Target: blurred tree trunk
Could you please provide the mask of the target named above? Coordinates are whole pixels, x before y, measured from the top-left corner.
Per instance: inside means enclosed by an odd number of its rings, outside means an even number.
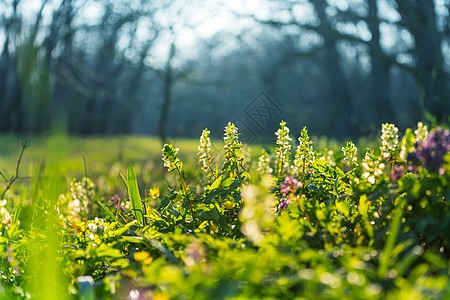
[[[21,28],[22,24],[18,14],[18,10],[19,0],[14,0],[12,3],[12,14],[10,18],[4,18],[4,24],[5,40],[3,45],[2,54],[0,58],[0,132],[12,131],[13,132],[20,132],[23,128],[24,116],[18,71],[18,67],[15,54],[10,52],[10,45],[15,43]]]
[[[339,39],[339,35],[335,34],[331,24],[326,14],[327,4],[325,0],[310,1],[314,7],[320,20],[320,25],[318,25],[317,30],[323,37],[324,41],[324,48],[318,51],[323,52],[324,65],[324,69],[327,75],[328,82],[332,98],[330,110],[333,112],[333,117],[328,120],[330,130],[333,130],[338,136],[348,136],[356,134],[356,129],[352,127],[350,121],[353,113],[351,96],[346,78],[346,77],[340,64],[340,56],[337,47]]]
[[[173,37],[170,45],[169,54],[167,59],[165,68],[163,72],[163,86],[163,102],[161,108],[160,117],[158,125],[158,135],[163,145],[167,142],[167,134],[166,130],[168,115],[172,100],[172,94],[173,86],[175,82],[173,75],[172,62],[176,54],[175,40]]]
[[[368,11],[367,24],[372,36],[371,40],[368,42],[369,50],[371,57],[371,64],[370,81],[372,86],[371,97],[372,97],[371,104],[373,106],[375,114],[375,121],[378,123],[393,122],[392,117],[393,117],[389,94],[390,86],[390,80],[389,71],[390,67],[383,53],[380,42],[380,21],[378,15],[377,0],[368,0]]]
[[[75,30],[73,23],[76,11],[73,5],[73,0],[63,0],[58,8],[54,10],[51,23],[49,26],[49,32],[45,39],[44,44],[46,48],[46,53],[47,65],[52,74],[51,97],[52,103],[51,114],[52,112],[51,122],[55,122],[55,124],[68,126],[75,115],[79,118],[79,114],[75,113],[76,110],[68,111],[70,106],[68,102],[70,91],[71,90],[64,86],[62,73],[70,68],[67,61],[74,57],[73,48],[73,38],[75,34]],[[57,45],[61,51],[57,57],[52,54]]]
[[[436,117],[438,121],[444,122],[448,121],[450,108],[450,98],[449,75],[444,69],[444,62],[442,52],[442,38],[441,34],[437,29],[437,22],[434,1],[407,1],[397,0],[398,10],[402,17],[401,24],[405,26],[411,33],[414,37],[415,43],[414,53],[416,54],[416,62],[417,78],[422,89],[421,99],[424,110],[430,112]]]

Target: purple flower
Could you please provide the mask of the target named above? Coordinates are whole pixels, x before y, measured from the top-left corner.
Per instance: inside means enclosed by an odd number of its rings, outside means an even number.
[[[301,187],[301,182],[296,179],[291,175],[287,177],[286,177],[284,181],[281,185],[281,187],[280,191],[283,196],[287,196],[290,193],[295,193],[297,189]]]
[[[125,209],[121,201],[120,197],[116,194],[109,200],[109,204],[112,206],[114,206],[114,208],[119,209],[123,211],[125,211]]]
[[[404,172],[404,166],[394,165],[391,173],[390,176],[392,180],[392,181],[396,182],[403,176]]]
[[[292,201],[288,198],[281,198],[280,201],[279,205],[279,209],[287,209],[289,205],[291,202]]]
[[[415,151],[407,155],[407,160],[410,165],[414,166],[421,165],[425,168],[431,172],[438,172],[441,176],[446,172],[442,166],[444,161],[444,157],[446,153],[450,150],[450,135],[449,130],[443,130],[438,125],[434,130],[430,132],[426,140],[421,143],[415,143]]]

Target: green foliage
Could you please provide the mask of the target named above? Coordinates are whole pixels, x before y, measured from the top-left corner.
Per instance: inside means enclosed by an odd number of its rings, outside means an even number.
[[[62,178],[58,172],[49,172],[44,166],[41,178],[36,178],[34,202],[26,201],[30,196],[25,190],[21,196],[0,201],[0,243],[1,263],[0,298],[43,297],[47,292],[50,298],[79,297],[89,299],[124,298],[135,296],[160,299],[241,299],[255,298],[276,299],[306,298],[337,299],[373,299],[408,298],[442,299],[450,296],[449,260],[450,256],[450,184],[450,138],[447,129],[433,128],[428,132],[420,123],[417,130],[408,129],[398,148],[395,126],[383,126],[384,141],[379,151],[368,150],[364,159],[358,165],[356,146],[350,142],[343,147],[343,156],[334,157],[313,149],[305,128],[302,132],[295,157],[290,157],[287,145],[288,130],[284,122],[278,133],[278,150],[273,157],[266,150],[258,161],[245,168],[237,130],[231,123],[227,126],[223,163],[213,159],[205,130],[199,146],[201,168],[210,172],[193,172],[194,166],[187,164],[183,167],[176,148],[167,144],[162,149],[164,165],[178,175],[168,174],[150,185],[143,185],[139,178],[147,176],[144,167],[139,174],[129,164],[126,177],[119,175],[126,187],[121,191],[116,189],[120,168],[115,169],[112,179],[92,180],[85,177],[68,181],[67,192],[62,192]],[[35,278],[39,272],[48,276],[41,288]],[[59,276],[58,287],[50,291],[51,279]],[[139,192],[139,186],[147,186],[147,193]],[[154,166],[152,176],[156,177],[158,166]]]
[[[142,205],[136,176],[133,168],[130,164],[128,169],[127,176],[127,185],[128,193],[134,218],[140,222],[141,224],[145,224],[144,217],[144,211]]]

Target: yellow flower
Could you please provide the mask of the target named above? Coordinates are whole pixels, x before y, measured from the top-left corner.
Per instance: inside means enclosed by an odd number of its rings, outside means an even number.
[[[234,178],[238,177],[237,176],[236,172],[231,172],[230,174],[230,178],[234,179]]]
[[[158,187],[154,187],[154,188],[149,189],[150,196],[154,199],[158,198],[160,196],[160,192]]]
[[[153,260],[149,253],[145,251],[140,251],[142,252],[135,252],[133,256],[136,261],[141,263],[143,265],[149,265],[152,261]]]
[[[224,204],[225,209],[229,210],[233,208],[234,207],[234,203],[231,201],[226,201]]]
[[[170,299],[169,295],[164,292],[160,292],[156,293],[153,297],[154,300],[168,300]]]

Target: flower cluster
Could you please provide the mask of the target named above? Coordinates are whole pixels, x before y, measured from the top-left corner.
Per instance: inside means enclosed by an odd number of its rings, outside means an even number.
[[[444,157],[450,149],[450,137],[449,130],[444,130],[440,127],[436,127],[435,129],[428,134],[426,139],[422,142],[418,141],[415,145],[415,151],[408,154],[407,160],[410,165],[409,170],[413,170],[415,166],[421,165],[425,168],[431,172],[439,172],[442,176],[445,172],[445,169],[443,167]]]
[[[68,204],[69,216],[69,221],[78,220],[87,216],[89,207],[89,199],[92,199],[94,195],[93,194],[96,186],[89,178],[83,177],[82,181],[77,181],[73,179],[70,186],[70,198],[71,200]]]
[[[417,127],[418,128],[414,131],[415,137],[417,142],[424,142],[427,138],[428,134],[428,130],[427,126],[422,123],[423,122],[418,122]]]
[[[85,224],[86,228],[86,232],[85,233],[88,238],[97,243],[100,243],[100,240],[98,239],[98,235],[103,233],[104,229],[105,231],[104,224],[104,220],[100,218],[96,217],[95,218],[94,220],[90,220]]]
[[[270,168],[270,159],[267,152],[263,149],[262,151],[262,155],[259,157],[258,162],[258,166],[257,171],[262,175],[264,175],[271,174],[273,170],[274,169]]]
[[[421,122],[418,122],[417,127],[417,129],[413,132],[410,128],[406,129],[405,133],[400,144],[400,152],[399,156],[402,161],[406,161],[408,153],[413,152],[415,149],[415,144],[424,142],[427,138],[428,134],[428,127]]]
[[[209,135],[210,135],[210,131],[205,128],[202,132],[202,134],[200,138],[200,143],[198,147],[198,151],[197,155],[199,156],[199,162],[203,163],[202,170],[206,173],[212,161],[211,146],[211,141]]]
[[[361,165],[363,173],[362,172],[362,177],[366,179],[369,183],[374,184],[375,184],[377,178],[381,176],[385,167],[384,163],[378,161],[374,156],[370,149],[367,149],[367,151]]]
[[[298,189],[302,187],[302,183],[291,175],[292,176],[287,176],[283,182],[281,183],[280,192],[283,196],[280,200],[279,205],[279,209],[287,209],[288,207],[296,197],[296,196]]]
[[[287,176],[281,185],[280,191],[283,196],[286,196],[291,193],[295,194],[296,193],[298,189],[302,187],[302,183],[295,178],[291,175],[289,176]]]
[[[414,134],[409,127],[405,132],[404,136],[402,138],[400,145],[400,149],[399,157],[402,161],[406,161],[407,155],[410,152],[414,149],[414,145],[416,141],[416,138]]]
[[[284,198],[284,197],[280,199],[279,205],[279,209],[282,210],[287,209],[291,203],[292,202],[291,198]]]
[[[228,161],[229,161],[234,157],[237,162],[243,163],[244,159],[244,157],[242,153],[242,148],[241,150],[242,145],[239,141],[238,138],[239,132],[238,134],[238,129],[233,123],[229,122],[225,128],[224,140],[225,144],[224,148],[225,150],[225,156],[227,160]]]
[[[355,145],[350,141],[346,143],[346,146],[341,148],[344,154],[344,159],[349,165],[353,166],[357,166],[357,149]]]
[[[178,148],[174,148],[173,145],[169,144],[165,144],[162,150],[162,159],[164,163],[164,166],[167,167],[169,172],[176,170],[181,171],[182,167],[182,163],[180,159],[177,157],[179,149]]]
[[[306,127],[304,127],[301,132],[301,134],[299,138],[298,139],[299,141],[294,158],[294,170],[298,175],[298,171],[301,167],[302,169],[302,173],[306,172],[305,171],[306,164],[314,160],[314,153],[312,145],[312,142],[309,137],[307,131]]]
[[[4,225],[9,225],[12,223],[12,219],[10,214],[6,208],[7,200],[4,200],[0,201],[0,223]]]
[[[125,204],[120,198],[118,195],[114,195],[114,196],[110,198],[109,202],[110,206],[114,207],[116,209],[123,211],[125,211]]]
[[[405,170],[403,165],[400,165],[394,164],[392,170],[390,174],[390,178],[391,178],[393,182],[397,182],[404,174]]]
[[[279,145],[276,149],[276,156],[277,160],[276,165],[280,174],[277,175],[281,176],[283,168],[289,167],[289,158],[291,147],[291,143],[292,139],[289,135],[290,131],[283,120],[280,124],[280,129],[278,129],[276,133],[277,139],[276,144]]]
[[[382,144],[380,148],[381,150],[381,155],[383,159],[389,159],[394,157],[395,156],[395,152],[398,145],[398,129],[394,124],[390,124],[386,123],[382,125],[382,129],[381,142]]]

